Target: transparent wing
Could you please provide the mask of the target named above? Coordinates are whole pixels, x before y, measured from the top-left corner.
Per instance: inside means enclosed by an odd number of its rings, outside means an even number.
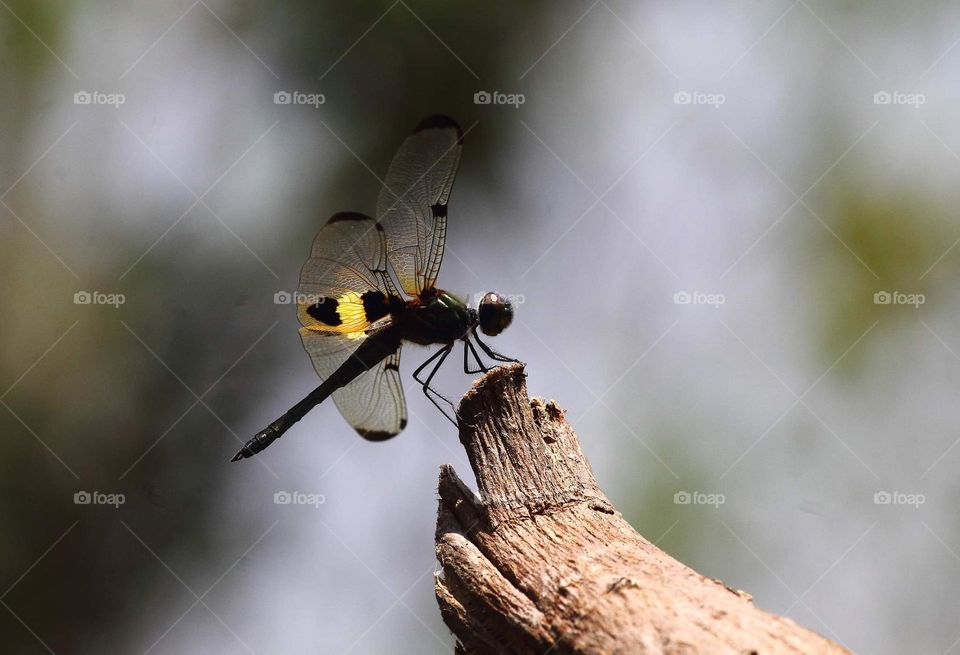
[[[391,163],[377,202],[377,219],[386,229],[387,255],[405,293],[415,297],[425,289],[433,287],[442,260],[446,231],[448,198],[458,169],[462,147],[462,130],[454,120],[445,116],[431,116],[423,121],[403,143]]]
[[[387,312],[389,301],[401,302],[387,272],[386,246],[383,228],[368,216],[350,211],[333,215],[315,237],[310,256],[303,266],[296,300],[302,342],[321,380],[330,377],[366,339],[374,337],[391,322]],[[334,402],[348,423],[367,439],[381,440],[396,435],[406,424],[406,408],[398,372],[399,354],[398,350],[332,394]]]
[[[315,237],[310,256],[302,267],[297,297],[298,317],[302,326],[312,329],[351,335],[362,333],[374,322],[385,315],[386,300],[397,293],[387,272],[386,246],[383,227],[368,216],[353,212],[342,212],[332,216]],[[374,298],[366,292],[378,292],[383,295],[383,303],[373,303]],[[378,311],[368,312],[375,304]]]
[[[376,441],[384,440],[396,435],[405,427],[407,420],[406,406],[399,373],[400,349],[333,393],[333,399],[344,419],[365,439]],[[301,339],[318,375],[324,380],[338,369],[366,338],[375,338],[379,326],[353,337],[344,334],[315,331],[304,327],[300,329]]]

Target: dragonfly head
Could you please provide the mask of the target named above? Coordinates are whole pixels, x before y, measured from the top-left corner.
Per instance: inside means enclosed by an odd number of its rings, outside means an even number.
[[[479,303],[478,314],[480,329],[486,335],[492,337],[497,335],[509,326],[513,317],[513,307],[508,298],[493,292],[487,292]]]

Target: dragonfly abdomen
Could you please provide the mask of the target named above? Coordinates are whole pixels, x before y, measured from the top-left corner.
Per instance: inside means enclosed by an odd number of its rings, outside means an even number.
[[[324,401],[336,391],[350,383],[360,375],[366,372],[397,351],[401,344],[400,330],[395,326],[389,326],[371,334],[344,362],[339,368],[303,399],[295,405],[282,416],[252,438],[237,453],[232,461],[250,457],[262,451],[279,438],[314,407]],[[365,436],[374,440],[385,438],[373,433]]]

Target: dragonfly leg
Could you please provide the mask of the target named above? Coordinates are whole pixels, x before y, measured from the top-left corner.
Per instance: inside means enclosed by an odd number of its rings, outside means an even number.
[[[417,368],[413,375],[414,379],[422,385],[422,390],[424,394],[444,415],[449,420],[456,426],[458,425],[457,421],[449,414],[440,403],[441,400],[453,410],[453,403],[431,387],[430,383],[455,344],[451,342],[438,351]],[[420,379],[420,374],[434,359],[438,360],[430,371],[425,380]]]
[[[487,372],[489,369],[480,358],[474,346],[471,342],[468,336],[463,338],[463,354],[464,374],[473,374]],[[471,353],[479,368],[475,369],[471,369],[470,366],[468,356]]]
[[[449,347],[444,347],[433,354],[425,361],[413,372],[413,376],[416,381],[425,387],[425,382],[420,377],[421,372],[432,362],[439,357],[444,356],[444,351],[449,349]],[[432,377],[433,373],[429,376]]]
[[[520,361],[506,356],[492,349],[479,338],[476,327],[473,330],[473,335],[477,343],[487,356],[497,361],[507,363],[514,362]]]

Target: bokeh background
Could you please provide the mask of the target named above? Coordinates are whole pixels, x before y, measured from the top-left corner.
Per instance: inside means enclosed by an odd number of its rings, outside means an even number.
[[[469,468],[452,428],[419,393],[409,393],[410,426],[390,443],[360,441],[329,404],[319,407],[258,461],[228,462],[238,445],[317,384],[290,306],[274,303],[275,292],[293,289],[317,228],[336,210],[373,212],[380,181],[398,144],[424,115],[448,112],[469,132],[452,201],[442,286],[466,297],[492,288],[522,298],[515,323],[493,345],[528,362],[529,390],[566,406],[602,486],[639,532],[700,572],[752,593],[759,606],[793,618],[861,653],[948,653],[958,648],[960,306],[957,293],[960,186],[960,8],[949,2],[531,2],[129,2],[3,0],[0,4],[0,366],[0,514],[0,634],[9,653],[450,653],[453,644],[433,600],[435,487],[439,464],[450,462],[469,480]],[[440,388],[455,397],[470,384],[455,362],[441,375]],[[273,494],[284,491],[323,496],[317,505],[276,505]],[[319,106],[274,104],[282,91],[324,95]],[[475,104],[481,91],[523,95],[523,104]],[[402,367],[410,391],[409,374],[428,352],[408,347]],[[118,301],[115,305],[74,302],[83,292]],[[100,504],[74,502],[85,491]]]

